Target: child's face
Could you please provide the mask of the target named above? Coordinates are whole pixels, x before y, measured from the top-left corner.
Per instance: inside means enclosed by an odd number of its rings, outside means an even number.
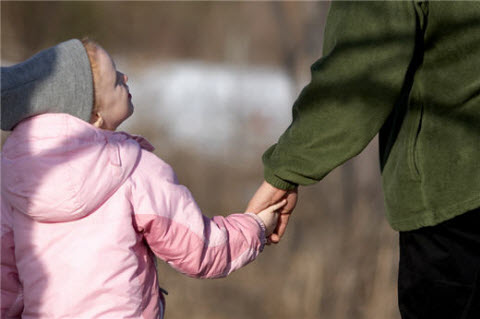
[[[110,130],[114,130],[133,113],[134,108],[131,100],[131,96],[127,85],[128,77],[122,73],[116,70],[116,67],[113,61],[109,55],[103,48],[99,47],[98,49],[97,56],[99,75],[96,85],[96,93],[95,97],[98,101],[99,109],[98,113],[102,117],[103,121],[102,128]]]

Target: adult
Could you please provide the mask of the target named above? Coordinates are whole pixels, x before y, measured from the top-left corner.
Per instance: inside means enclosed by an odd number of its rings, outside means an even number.
[[[265,181],[252,199],[248,209],[257,211],[285,195],[290,203],[284,208],[277,231],[270,239],[275,243],[282,237],[295,204],[297,186],[317,183],[333,169],[359,153],[379,133],[380,161],[387,219],[392,228],[400,232],[399,307],[403,319],[422,318],[479,318],[480,297],[480,128],[480,2],[428,1],[370,2],[340,2],[332,1],[325,32],[324,56],[312,65],[312,80],[303,90],[294,105],[292,123],[275,144],[263,156]]]

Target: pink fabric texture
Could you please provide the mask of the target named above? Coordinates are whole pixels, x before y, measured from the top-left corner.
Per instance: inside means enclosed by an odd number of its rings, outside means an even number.
[[[235,214],[210,218],[203,215],[187,188],[179,184],[171,167],[152,153],[153,148],[145,139],[125,133],[100,130],[81,120],[65,114],[45,114],[25,120],[17,126],[4,145],[2,154],[1,231],[1,318],[83,318],[87,319],[104,318],[162,318],[165,310],[164,297],[158,286],[155,262],[155,255],[179,271],[191,277],[204,278],[223,277],[252,261],[263,250],[265,233],[261,221],[248,214]]]

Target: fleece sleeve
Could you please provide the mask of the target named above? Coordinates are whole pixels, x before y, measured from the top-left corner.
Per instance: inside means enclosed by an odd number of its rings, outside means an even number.
[[[202,214],[192,195],[186,187],[179,184],[172,169],[152,153],[142,151],[142,156],[137,168],[131,177],[132,189],[132,202],[137,230],[142,233],[147,243],[156,256],[161,259],[180,272],[192,277],[203,278],[212,278],[223,277],[254,260],[264,247],[265,241],[265,230],[263,225],[255,215],[247,214],[233,214],[226,217],[218,216],[210,218]]]
[[[379,131],[389,116],[400,94],[415,48],[417,26],[419,22],[413,2],[408,1],[332,1],[326,27],[323,57],[311,66],[311,81],[303,90],[294,104],[292,112],[293,121],[276,143],[263,154],[265,180],[277,188],[290,189],[298,185],[308,185],[319,181],[333,169],[361,152]]]
[[[1,318],[9,319],[20,318],[23,310],[23,290],[19,278],[15,257],[15,249],[13,231],[11,224],[11,210],[7,203],[2,198],[1,205],[1,236],[0,240],[1,244],[1,297],[0,301],[1,311]]]

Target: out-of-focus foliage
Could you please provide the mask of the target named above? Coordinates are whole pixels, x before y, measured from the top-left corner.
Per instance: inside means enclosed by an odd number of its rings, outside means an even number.
[[[159,284],[171,293],[167,298],[167,318],[290,318],[334,318],[338,319],[365,318],[399,318],[396,302],[397,238],[384,219],[376,145],[374,140],[361,155],[335,170],[317,185],[300,189],[299,203],[284,240],[279,245],[267,247],[257,261],[227,278],[219,280],[197,280],[184,277],[159,261]],[[1,47],[2,61],[18,62],[47,47],[73,37],[80,38],[87,35],[98,41],[114,56],[121,56],[133,67],[143,68],[159,60],[166,61],[199,60],[213,63],[257,66],[266,65],[283,68],[290,76],[298,92],[308,79],[310,63],[321,56],[321,44],[328,3],[322,2],[53,2],[9,2],[1,1]],[[234,145],[242,145],[242,127],[238,126],[238,133],[227,146],[208,156],[194,152],[194,148],[178,147],[169,132],[152,121],[135,125],[133,130],[154,141],[157,154],[173,166],[181,182],[189,187],[207,216],[242,211],[262,179],[261,153],[272,141],[266,141],[257,149],[244,149]],[[256,159],[246,162],[240,154],[251,151]]]
[[[28,57],[31,53],[69,38],[87,36],[91,37],[113,52],[121,51],[133,58],[157,58],[196,59],[233,62],[245,62],[257,64],[285,64],[292,65],[298,57],[310,54],[310,58],[318,55],[322,37],[322,29],[329,3],[315,2],[301,4],[268,2],[162,2],[120,1],[116,2],[64,1],[12,2],[2,1],[2,57],[6,59],[21,60]]]

